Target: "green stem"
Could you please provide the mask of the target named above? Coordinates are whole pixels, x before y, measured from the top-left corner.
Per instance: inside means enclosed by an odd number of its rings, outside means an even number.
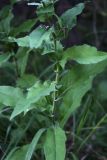
[[[57,88],[59,76],[59,64],[57,58],[56,59],[56,63],[55,76],[55,89],[53,97],[53,102],[52,113],[53,119],[53,123],[55,123],[55,111],[56,101],[58,94]],[[54,39],[54,45],[55,53],[57,53],[57,42],[55,37],[53,37]]]
[[[53,101],[53,108],[55,108],[55,104],[57,96],[57,90],[56,90],[58,82],[59,72],[59,67],[57,65],[57,68],[55,72],[56,73],[55,82],[55,88]]]

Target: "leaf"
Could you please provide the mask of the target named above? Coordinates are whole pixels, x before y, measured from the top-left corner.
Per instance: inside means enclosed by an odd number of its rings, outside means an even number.
[[[49,40],[52,32],[52,28],[46,30],[46,28],[42,26],[39,26],[38,28],[34,30],[27,36],[20,38],[16,38],[18,39],[10,37],[9,39],[11,42],[15,42],[19,45],[17,46],[25,47],[29,47],[30,49],[37,48],[35,49],[40,48],[41,48],[44,41],[48,43]]]
[[[76,24],[77,15],[81,14],[81,12],[82,12],[84,8],[84,4],[82,3],[77,4],[75,7],[74,7],[71,9],[69,9],[65,12],[64,12],[60,18],[61,18],[62,22],[64,28],[72,29]]]
[[[16,104],[16,107],[15,107],[10,119],[12,119],[16,116],[23,112],[27,113],[25,112],[29,111],[30,107],[33,103],[35,103],[45,96],[50,95],[51,92],[55,90],[55,84],[53,81],[50,85],[48,82],[46,82],[43,84],[39,83],[41,82],[36,82],[36,84],[32,87],[29,89],[28,90],[27,96],[28,97],[24,98]]]
[[[46,159],[47,160],[63,160],[65,159],[66,149],[65,144],[66,138],[65,133],[60,127],[56,126],[52,128],[50,128],[47,130],[46,139],[44,146],[44,151]]]
[[[25,158],[29,145],[25,145],[25,146],[18,148],[19,149],[16,148],[11,151],[10,152],[4,160],[25,160]]]
[[[57,47],[55,51],[55,48],[54,43],[52,40],[51,42],[47,42],[49,43],[46,42],[45,41],[42,45],[44,49],[42,53],[42,55],[52,53],[59,53],[57,54],[62,53],[63,49],[63,48],[62,44],[58,41],[56,41],[56,45]]]
[[[13,27],[11,30],[10,36],[11,35],[12,36],[16,36],[20,34],[20,33],[29,32],[35,24],[37,20],[33,19],[28,19],[30,20],[27,20],[21,24],[17,27]]]
[[[30,50],[27,49],[29,48],[24,48],[20,47],[18,50],[17,54],[16,55],[18,67],[20,73],[20,77],[21,75],[22,77],[25,72],[26,66],[27,66],[27,62],[30,51]]]
[[[13,15],[11,11],[11,9],[8,14],[5,18],[0,21],[0,32],[6,32],[8,34],[10,32],[11,28],[11,20],[13,19]],[[8,8],[7,7],[7,9],[8,9]],[[4,11],[5,11],[5,10],[4,9]]]
[[[28,92],[27,99],[32,99],[32,101],[36,101],[34,100],[38,101],[37,100],[41,98],[39,97],[43,97],[48,95],[53,91],[55,91],[55,82],[52,82],[50,85],[47,81],[45,82],[43,83],[45,84],[42,84],[38,81],[34,86],[29,89],[28,88]]]
[[[107,61],[102,61],[97,64],[89,65],[79,65],[79,64],[73,67],[71,71],[70,69],[66,75],[62,78],[61,83],[63,87],[65,94],[63,97],[62,103],[60,107],[60,110],[61,126],[64,126],[68,119],[71,115],[80,105],[82,99],[86,92],[91,88],[93,79],[96,75],[102,72],[107,65]]]
[[[3,63],[7,62],[11,55],[9,54],[1,54],[0,57],[0,67]]]
[[[28,150],[26,154],[25,160],[31,160],[33,154],[36,148],[38,142],[41,136],[45,130],[45,128],[44,130],[43,128],[39,130],[35,135],[30,145],[29,146]]]
[[[0,19],[5,19],[9,14],[11,8],[10,5],[7,5],[3,7],[0,11]]]
[[[22,101],[18,101],[11,115],[10,120],[11,120],[15,117],[23,112],[28,112],[32,103],[31,103],[29,99],[23,98],[20,100]]]
[[[46,19],[47,21],[50,17],[51,19],[54,14],[54,6],[52,2],[53,1],[46,1],[48,2],[44,1],[45,5],[40,5],[37,7],[37,11],[36,12],[38,17],[41,22],[46,22]]]
[[[107,52],[96,51],[98,50],[94,47],[84,44],[85,45],[78,46],[74,46],[64,51],[62,59],[60,63],[62,67],[64,67],[68,59],[69,60],[74,60],[79,63],[82,64],[92,64],[97,63],[106,59],[107,59]]]
[[[22,77],[18,78],[17,82],[17,86],[23,88],[28,88],[34,85],[37,80],[37,78],[32,74],[24,74]]]
[[[22,97],[24,97],[22,92],[21,89],[12,87],[10,86],[0,86],[0,103],[1,103],[7,106],[15,106],[18,100],[22,99]]]

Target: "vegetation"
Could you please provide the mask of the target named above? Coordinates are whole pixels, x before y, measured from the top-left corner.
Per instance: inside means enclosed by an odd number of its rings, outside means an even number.
[[[38,3],[28,3],[29,7],[35,7],[37,18],[29,19],[20,24],[17,23],[13,13],[13,6],[16,2],[15,0],[11,0],[11,4],[4,7],[0,12],[0,73],[1,74],[0,81],[0,134],[1,156],[1,160],[48,160],[61,160],[98,159],[102,160],[107,157],[106,130],[107,113],[106,112],[106,95],[107,81],[102,80],[102,72],[105,73],[107,64],[107,53],[87,44],[73,46],[66,48],[64,45],[63,40],[67,38],[70,32],[77,23],[77,16],[82,13],[85,7],[84,3],[79,3],[74,7],[65,11],[60,17],[56,14],[54,5],[57,3],[57,0],[42,0]]]

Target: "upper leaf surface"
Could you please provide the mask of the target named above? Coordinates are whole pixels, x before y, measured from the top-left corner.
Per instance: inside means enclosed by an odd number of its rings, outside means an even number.
[[[62,14],[61,18],[63,26],[64,27],[70,29],[71,29],[76,25],[76,21],[77,15],[78,15],[82,12],[84,8],[84,4],[83,3],[79,3],[81,4],[78,4],[74,7],[72,9],[68,9],[67,11]]]
[[[30,20],[27,20],[18,26],[16,27],[11,28],[10,36],[11,35],[12,36],[16,36],[20,34],[20,33],[29,32],[31,29],[35,24],[37,20],[33,19],[28,19]]]
[[[0,86],[0,103],[1,103],[7,106],[15,106],[18,101],[19,100],[23,98],[21,97],[24,97],[22,92],[21,89],[12,87],[10,86]]]
[[[55,90],[55,83],[54,82],[50,84],[48,82],[44,82],[44,84],[42,84],[39,82],[37,82],[34,86],[29,89],[28,92],[27,99],[32,99],[32,101],[38,101],[36,100],[41,99],[39,98],[47,95],[48,95],[53,91]]]
[[[41,47],[43,46],[41,46],[44,41],[47,42],[49,41],[52,29],[53,28],[51,28],[47,30],[46,29],[45,27],[41,26],[38,27],[38,28],[34,30],[27,36],[20,38],[15,39],[17,38],[11,38],[10,36],[10,40],[16,42],[19,46],[23,47],[27,47],[32,48],[30,49],[36,48],[36,49]]]
[[[63,160],[65,159],[66,149],[65,144],[66,138],[65,133],[60,127],[56,126],[52,128],[50,128],[47,130],[46,139],[44,146],[44,151],[46,159],[47,160]]]
[[[22,77],[18,78],[17,82],[17,86],[23,88],[29,88],[34,85],[37,80],[37,76],[36,78],[33,74],[24,74]]]
[[[50,84],[46,82],[43,84],[39,83],[41,82],[36,82],[36,84],[28,90],[28,93],[26,98],[24,98],[16,104],[16,106],[11,116],[11,119],[23,112],[25,112],[25,113],[29,110],[31,105],[34,103],[35,103],[41,99],[39,98],[41,98],[48,95],[53,91],[55,90],[55,84],[54,82]]]
[[[85,45],[78,46],[74,46],[70,48],[68,48],[68,49],[64,51],[62,59],[60,63],[63,68],[64,66],[68,59],[69,60],[74,60],[79,63],[82,64],[92,64],[97,63],[106,59],[107,59],[107,53],[105,52],[97,51],[97,49],[96,48],[85,44]]]
[[[62,105],[60,106],[61,120],[61,125],[64,126],[64,125],[67,121],[70,116],[80,105],[82,98],[86,92],[90,89],[92,85],[92,81],[95,76],[99,73],[102,72],[107,65],[107,60],[100,62],[97,64],[83,65],[79,65],[79,64],[73,67],[72,70],[68,71],[68,72],[62,79],[62,83],[61,83],[64,89],[65,95],[63,96]]]

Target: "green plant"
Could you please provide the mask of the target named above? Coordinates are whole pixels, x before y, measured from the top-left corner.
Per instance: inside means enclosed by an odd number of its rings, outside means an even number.
[[[1,22],[0,35],[1,46],[2,52],[0,56],[0,64],[1,68],[5,68],[9,73],[8,77],[11,81],[4,84],[2,83],[0,87],[0,102],[2,110],[6,108],[12,110],[6,118],[10,119],[10,129],[13,125],[16,129],[11,135],[11,142],[7,148],[1,160],[30,160],[30,158],[52,160],[64,160],[66,156],[66,128],[64,131],[64,127],[70,117],[80,105],[83,97],[90,89],[92,85],[93,78],[104,70],[107,65],[107,53],[98,50],[94,47],[85,44],[83,45],[75,46],[65,49],[61,41],[66,38],[72,28],[76,25],[77,17],[84,9],[84,4],[80,3],[73,8],[68,10],[59,17],[55,14],[54,5],[58,0],[43,0],[39,3],[30,3],[29,5],[37,5],[37,18],[35,19],[28,20],[22,24],[16,27],[14,25],[14,20],[12,12],[12,5],[4,7],[0,13]],[[29,74],[29,67],[33,62],[36,75],[32,74]],[[81,133],[81,128],[85,120],[81,118],[81,122],[77,130],[77,135]],[[39,59],[39,63],[43,63],[42,69],[38,67],[36,59]],[[35,137],[31,140],[28,135],[33,131]],[[33,29],[32,29],[38,21],[42,24]],[[73,153],[72,155],[72,159],[77,159]],[[88,136],[82,145],[82,147],[87,140]],[[10,132],[8,128],[7,137]],[[46,60],[46,64],[42,61]],[[27,130],[31,129],[30,133]],[[48,62],[51,66],[47,65]],[[26,140],[26,136],[27,138],[30,140]],[[11,24],[13,19],[13,24]],[[97,126],[99,126],[99,122]]]

